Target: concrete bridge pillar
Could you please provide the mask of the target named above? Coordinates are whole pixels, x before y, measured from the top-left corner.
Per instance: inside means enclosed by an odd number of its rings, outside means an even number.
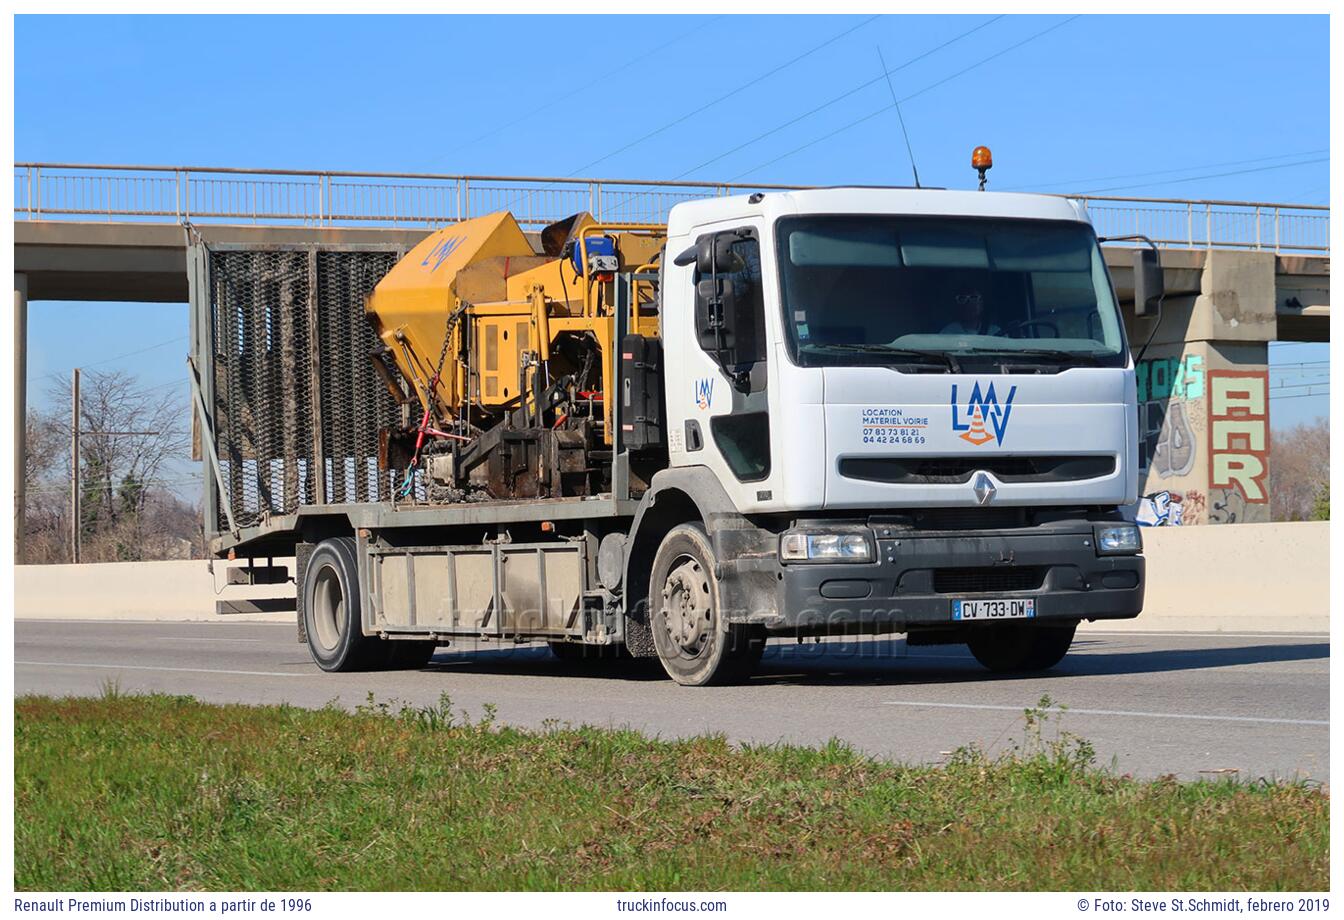
[[[14,384],[15,516],[15,563],[19,564],[25,562],[26,510],[26,377],[28,285],[27,275],[23,273],[14,273],[14,356],[15,378]]]
[[[1200,274],[1198,292],[1177,292],[1167,298],[1153,342],[1138,365],[1140,500],[1134,514],[1139,522],[1159,526],[1268,521],[1271,492],[1268,345],[1277,335],[1275,257],[1272,253],[1209,250]],[[1150,319],[1130,320],[1129,333],[1136,357],[1152,328]]]

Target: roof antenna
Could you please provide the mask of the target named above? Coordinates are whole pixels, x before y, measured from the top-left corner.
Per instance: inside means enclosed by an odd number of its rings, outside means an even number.
[[[913,152],[906,127],[900,107],[899,101],[896,96],[890,77],[890,73],[886,67],[884,57],[879,46],[877,46],[878,53],[882,68],[900,123],[908,153],[914,178],[914,185],[916,189],[922,188],[920,182]]]

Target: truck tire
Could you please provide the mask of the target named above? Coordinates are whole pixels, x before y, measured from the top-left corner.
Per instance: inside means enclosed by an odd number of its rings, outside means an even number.
[[[980,664],[992,671],[999,673],[1048,670],[1060,662],[1066,655],[1074,638],[1077,622],[1061,625],[1042,626],[1033,624],[1007,623],[972,626],[968,639],[969,649]]]
[[[668,675],[682,686],[700,686],[743,679],[754,669],[764,645],[764,633],[728,623],[722,617],[715,573],[716,559],[706,532],[697,524],[684,524],[674,527],[663,539],[653,561],[650,583],[651,630],[660,661]]]
[[[363,635],[355,539],[350,536],[325,539],[314,548],[307,562],[303,586],[305,629],[308,647],[316,664],[325,672],[342,672],[368,670],[386,665],[388,651],[381,640]]]

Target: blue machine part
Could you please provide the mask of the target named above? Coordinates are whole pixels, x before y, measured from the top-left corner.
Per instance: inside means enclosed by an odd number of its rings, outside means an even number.
[[[585,239],[587,254],[590,259],[594,256],[616,256],[615,240],[605,236],[590,236]],[[571,253],[571,261],[576,273],[582,275],[584,270],[581,260],[580,248],[576,240]]]

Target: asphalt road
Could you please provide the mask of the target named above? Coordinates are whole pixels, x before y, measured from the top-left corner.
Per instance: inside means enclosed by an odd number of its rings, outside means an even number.
[[[771,644],[757,676],[744,686],[684,689],[664,678],[656,664],[566,665],[542,647],[443,647],[424,671],[333,675],[317,671],[291,625],[259,624],[16,621],[15,625],[15,693],[96,695],[109,679],[123,690],[189,694],[204,701],[355,706],[368,697],[428,704],[448,692],[454,705],[478,716],[489,702],[507,723],[536,727],[549,721],[636,728],[665,738],[717,731],[736,741],[819,743],[836,736],[872,754],[901,761],[937,763],[958,746],[977,742],[993,752],[1022,737],[1022,711],[1046,694],[1069,709],[1055,723],[1093,742],[1102,763],[1139,776],[1175,775],[1185,780],[1232,771],[1243,778],[1303,776],[1328,781],[1328,637],[1081,632],[1066,660],[1046,677],[991,677],[960,647],[907,648],[898,639],[815,645]]]

